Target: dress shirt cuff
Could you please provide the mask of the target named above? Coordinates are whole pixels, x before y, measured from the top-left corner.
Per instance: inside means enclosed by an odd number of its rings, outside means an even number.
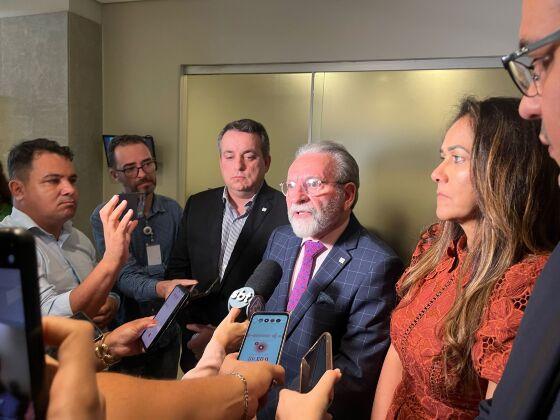
[[[71,308],[70,301],[70,296],[71,290],[62,294],[58,295],[51,300],[48,301],[41,304],[41,309],[42,315],[71,317],[74,314]]]

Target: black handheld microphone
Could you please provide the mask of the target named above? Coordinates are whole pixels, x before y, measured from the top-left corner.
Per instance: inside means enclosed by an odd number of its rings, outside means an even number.
[[[240,317],[240,321],[244,321],[245,317],[249,318],[256,312],[263,310],[267,301],[271,296],[275,288],[282,276],[283,271],[280,265],[276,261],[270,260],[263,260],[256,268],[247,281],[244,287],[236,290],[231,294],[228,303],[228,311],[234,308],[238,308],[245,309]]]

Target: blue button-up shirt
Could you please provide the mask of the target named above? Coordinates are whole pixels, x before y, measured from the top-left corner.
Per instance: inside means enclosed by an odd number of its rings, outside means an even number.
[[[38,226],[28,215],[13,207],[11,214],[0,223],[1,227],[21,227],[32,233],[35,239],[37,257],[39,286],[41,309],[43,315],[73,316],[70,304],[70,292],[84,280],[94,268],[96,260],[95,249],[89,239],[81,232],[73,227],[71,221],[67,221],[63,226],[61,233],[58,239]],[[118,300],[117,295],[112,296]]]
[[[182,215],[182,208],[176,201],[164,196],[154,194],[151,211],[146,218],[140,218],[138,225],[132,233],[129,259],[122,269],[116,282],[115,289],[127,297],[139,303],[153,301],[159,299],[156,290],[157,281],[164,279],[164,274],[178,230]],[[101,256],[105,251],[102,222],[99,216],[99,211],[104,204],[97,207],[93,212],[90,219],[98,252]],[[161,264],[149,266],[147,256],[146,246],[152,244],[159,244],[161,251]],[[124,314],[122,321],[127,321],[140,314]],[[154,235],[146,235],[143,231],[148,224],[151,228]]]

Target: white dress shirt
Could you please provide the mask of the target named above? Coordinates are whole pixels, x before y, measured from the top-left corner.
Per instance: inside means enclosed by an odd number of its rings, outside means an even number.
[[[88,276],[95,266],[96,257],[95,248],[89,239],[81,232],[72,226],[72,221],[66,222],[58,239],[41,228],[26,214],[14,207],[10,215],[3,219],[0,226],[5,227],[21,227],[32,233],[35,239],[36,247],[41,311],[43,315],[73,316],[69,296],[71,291],[77,286]]]

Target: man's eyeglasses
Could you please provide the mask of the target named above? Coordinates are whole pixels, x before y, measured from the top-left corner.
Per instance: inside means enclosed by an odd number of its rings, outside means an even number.
[[[327,181],[312,177],[307,179],[303,181],[302,186],[306,194],[310,196],[316,196],[322,193],[324,189],[325,185],[331,184],[340,185],[344,185],[346,182],[327,182]],[[282,193],[286,196],[291,192],[295,191],[297,187],[298,183],[295,181],[287,181],[280,184]]]
[[[150,174],[157,170],[157,162],[153,160],[149,161],[143,163],[139,166],[126,167],[122,169],[115,169],[115,171],[123,173],[126,177],[131,178],[135,178],[139,175],[139,171],[141,168],[145,174]]]
[[[542,47],[555,42],[560,41],[560,29],[542,39],[533,43],[527,45],[512,53],[501,58],[503,65],[510,75],[515,84],[524,96],[533,97],[541,94],[540,90],[542,79],[542,71],[540,72],[535,70],[535,64],[543,61],[549,58],[548,56],[541,57],[533,59],[528,54]]]

